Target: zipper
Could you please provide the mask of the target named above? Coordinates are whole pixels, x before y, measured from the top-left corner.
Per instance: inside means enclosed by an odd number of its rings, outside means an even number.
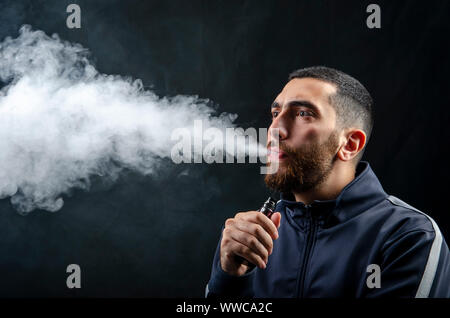
[[[311,252],[314,241],[317,228],[317,223],[315,217],[311,215],[310,209],[312,205],[307,205],[306,207],[308,215],[310,221],[307,238],[306,248],[304,252],[304,256],[300,274],[298,281],[297,298],[303,298],[304,290],[304,283],[305,279],[306,271],[308,265]]]

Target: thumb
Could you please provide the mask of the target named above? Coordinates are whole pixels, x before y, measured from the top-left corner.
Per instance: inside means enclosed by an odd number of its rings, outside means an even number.
[[[277,212],[275,213],[271,216],[272,223],[273,222],[277,228],[279,228],[281,220],[281,214],[279,212]]]

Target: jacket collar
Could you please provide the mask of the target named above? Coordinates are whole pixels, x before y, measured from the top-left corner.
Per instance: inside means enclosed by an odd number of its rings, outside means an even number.
[[[308,206],[301,202],[296,202],[291,193],[281,193],[281,198],[279,208],[284,209],[293,216],[297,216],[301,217],[310,215],[318,217],[320,221],[326,227],[343,222],[359,214],[373,206],[382,200],[386,199],[387,195],[383,189],[377,177],[367,161],[360,161],[357,166],[356,170],[355,177],[350,183],[346,185],[336,199],[328,200],[316,200]]]

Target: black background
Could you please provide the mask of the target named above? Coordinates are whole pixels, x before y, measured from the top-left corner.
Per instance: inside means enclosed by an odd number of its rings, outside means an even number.
[[[80,43],[90,49],[93,62],[102,73],[126,75],[142,79],[145,86],[161,95],[189,94],[211,99],[222,111],[240,114],[237,123],[243,127],[267,127],[269,123],[269,106],[286,81],[288,73],[298,68],[314,65],[324,65],[337,68],[359,79],[370,91],[375,101],[375,127],[365,155],[387,192],[398,197],[434,218],[447,240],[450,236],[450,218],[447,205],[449,172],[447,151],[449,136],[449,57],[450,2],[445,0],[420,2],[408,1],[183,1],[91,1],[10,1],[0,0],[0,38],[17,35],[21,24],[29,24],[50,34],[57,32],[62,39]],[[179,296],[202,297],[209,277],[211,262],[224,220],[237,212],[257,209],[268,196],[257,164],[192,164],[170,167],[157,176],[147,178],[128,172],[115,185],[94,185],[90,192],[75,192],[65,199],[64,209],[55,213],[36,211],[24,217],[13,209],[8,199],[0,200],[0,297],[94,296],[99,297],[168,297]],[[72,263],[80,264],[82,273],[82,289],[70,290],[66,287],[66,266]],[[81,6],[82,29],[68,29],[66,8],[72,2]],[[381,6],[381,29],[368,29],[366,7],[371,2]],[[187,168],[190,175],[179,177],[180,172]]]

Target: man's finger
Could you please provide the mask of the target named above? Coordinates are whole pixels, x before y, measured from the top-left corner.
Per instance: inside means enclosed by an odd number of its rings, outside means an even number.
[[[236,241],[250,248],[252,251],[261,256],[265,263],[267,263],[269,253],[266,247],[254,236],[249,234],[249,233],[241,231],[236,229],[236,230],[230,232],[231,238]]]
[[[259,212],[250,212],[246,213],[242,213],[239,218],[243,220],[261,225],[265,230],[272,238],[273,239],[277,239],[278,237],[278,232],[277,228],[273,222],[266,216],[263,213]]]
[[[230,241],[230,250],[232,250],[234,254],[239,256],[243,258],[262,269],[266,269],[266,264],[261,257],[246,246],[236,241],[232,241],[231,243]]]
[[[271,252],[272,254],[273,242],[271,237],[262,226],[258,224],[240,220],[239,222],[235,222],[233,225],[234,228],[238,230],[246,233],[249,235],[256,237],[261,244],[266,248],[270,256]]]
[[[272,213],[271,219],[274,224],[277,228],[278,229],[280,225],[281,221],[281,213],[277,212],[276,211],[273,215]]]

